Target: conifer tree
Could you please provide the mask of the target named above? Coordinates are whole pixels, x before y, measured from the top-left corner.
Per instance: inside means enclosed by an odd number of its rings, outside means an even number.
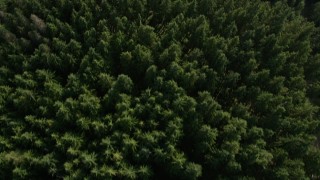
[[[320,175],[319,123],[320,89],[319,2],[298,0],[163,0],[98,0],[60,0],[54,1],[36,0],[0,0],[0,179],[197,179],[318,179]]]

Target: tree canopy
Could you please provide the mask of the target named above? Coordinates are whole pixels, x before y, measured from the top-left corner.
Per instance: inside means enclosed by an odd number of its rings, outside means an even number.
[[[320,179],[320,115],[319,111],[320,99],[320,2],[297,0],[87,0],[57,0],[53,1],[37,0],[0,0],[0,177],[4,179],[298,179]]]

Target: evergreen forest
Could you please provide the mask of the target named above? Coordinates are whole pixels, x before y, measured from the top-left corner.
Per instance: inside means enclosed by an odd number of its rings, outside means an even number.
[[[0,0],[0,180],[17,179],[67,179],[140,179],[183,180],[244,179],[287,180],[320,179],[320,0]]]

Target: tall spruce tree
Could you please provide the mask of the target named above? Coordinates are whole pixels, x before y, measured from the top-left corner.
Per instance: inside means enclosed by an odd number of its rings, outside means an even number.
[[[319,119],[320,91],[320,70],[319,2],[296,0],[281,1],[221,0],[97,0],[59,0],[55,1],[33,0],[0,0],[0,177],[6,179],[226,179],[320,179]]]

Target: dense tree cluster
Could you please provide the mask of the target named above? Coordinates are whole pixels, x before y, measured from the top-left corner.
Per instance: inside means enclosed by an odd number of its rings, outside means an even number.
[[[28,0],[0,0],[0,177],[4,179],[216,179],[311,179],[320,177],[320,144],[317,138],[319,134],[320,76],[320,2],[296,0],[280,1],[244,0]]]

